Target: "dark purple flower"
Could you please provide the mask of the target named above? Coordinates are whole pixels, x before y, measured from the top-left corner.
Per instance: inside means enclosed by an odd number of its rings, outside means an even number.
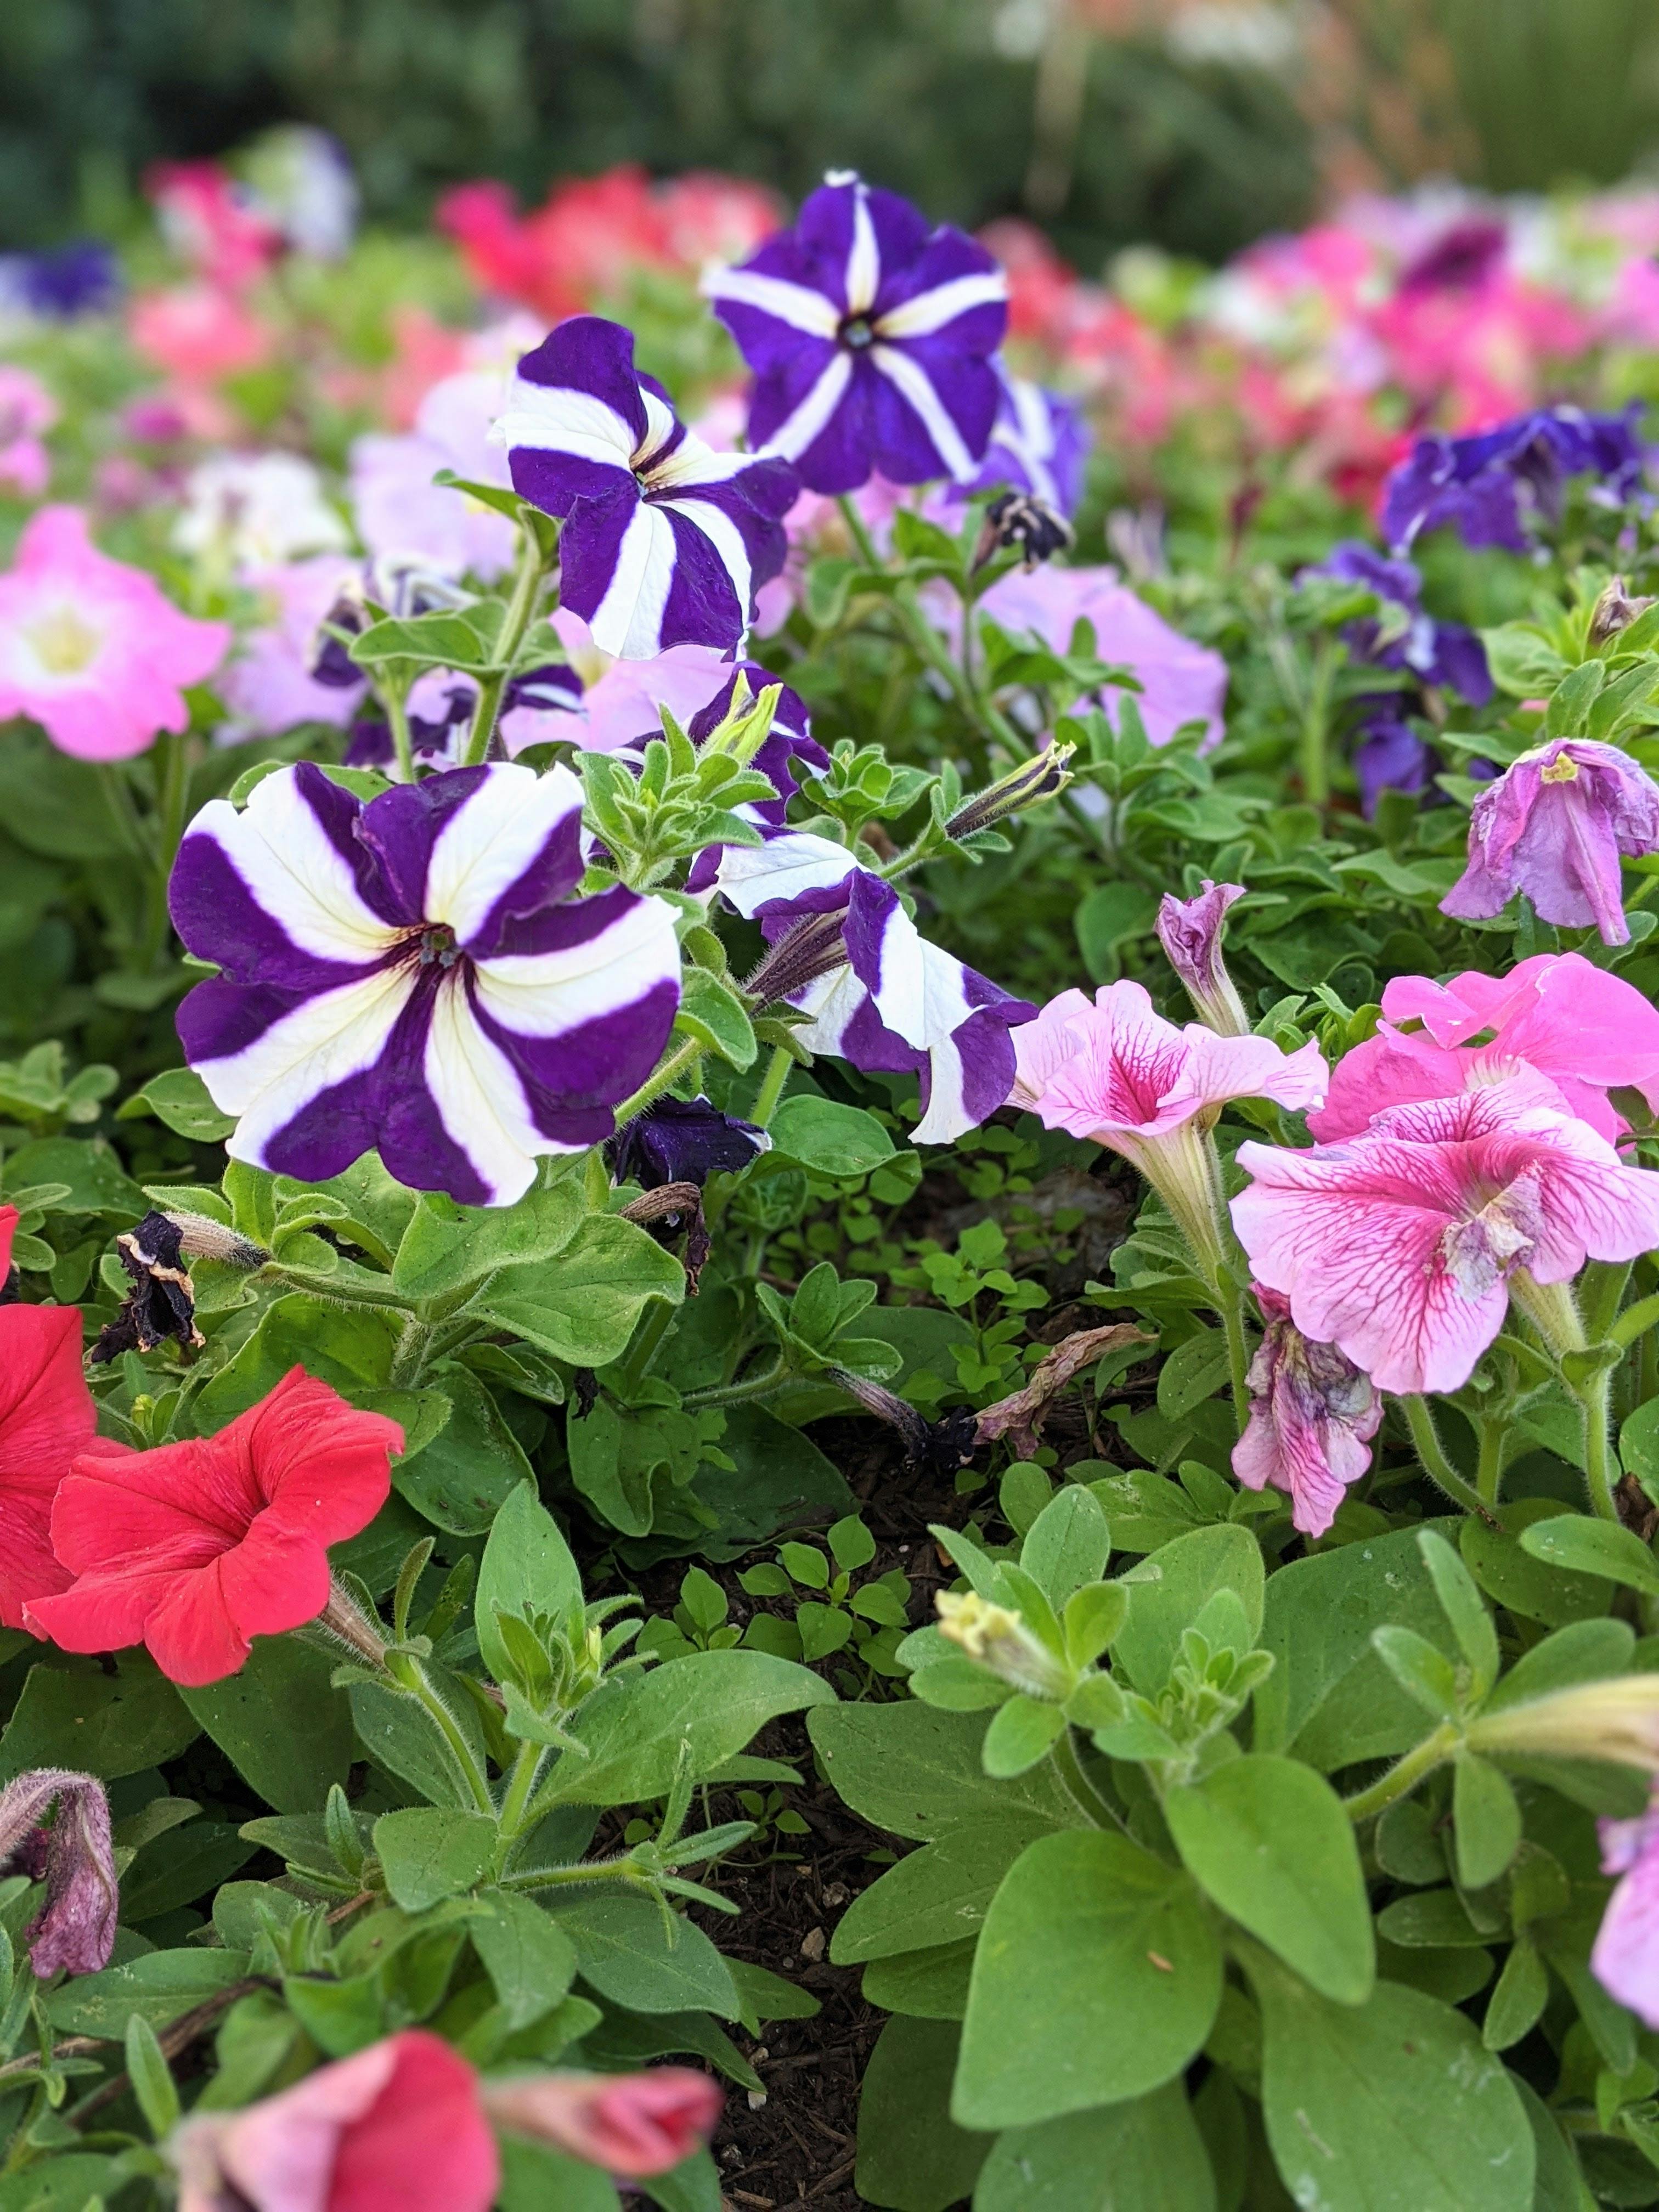
[[[1470,547],[1497,546],[1523,554],[1531,549],[1526,523],[1534,516],[1558,516],[1565,483],[1574,476],[1590,475],[1599,479],[1595,495],[1610,505],[1623,505],[1641,488],[1648,451],[1638,432],[1643,405],[1634,401],[1620,415],[1591,415],[1572,405],[1534,411],[1482,433],[1455,438],[1437,434],[1422,438],[1387,480],[1382,519],[1384,535],[1395,549],[1407,548],[1422,530],[1454,526]]]
[[[1404,633],[1382,642],[1381,625],[1371,619],[1347,624],[1344,635],[1356,658],[1385,668],[1410,671],[1422,681],[1454,688],[1469,706],[1485,705],[1494,690],[1482,641],[1474,631],[1461,624],[1437,622],[1425,612],[1421,604],[1421,574],[1413,563],[1402,558],[1390,558],[1358,541],[1346,541],[1336,545],[1322,562],[1302,571],[1304,578],[1322,577],[1354,584],[1403,609],[1409,619]]]
[[[1495,217],[1473,216],[1455,220],[1411,262],[1399,276],[1396,289],[1402,295],[1437,291],[1468,291],[1479,289],[1503,260],[1507,250],[1508,234],[1505,224]]]
[[[1390,788],[1415,797],[1429,790],[1437,763],[1436,755],[1401,712],[1399,694],[1387,694],[1358,702],[1364,711],[1352,759],[1365,818],[1372,819],[1383,791]]]
[[[626,659],[647,659],[682,642],[734,649],[752,617],[754,592],[782,569],[787,546],[781,520],[799,493],[795,471],[780,458],[714,452],[679,422],[662,386],[634,368],[634,336],[620,325],[591,315],[568,319],[520,363],[505,410],[489,434],[507,450],[512,483],[521,496],[566,523],[560,539],[561,603],[586,620],[599,649]]]
[[[23,1772],[0,1790],[0,1863],[46,1882],[46,1905],[28,1931],[33,1972],[44,1980],[61,1969],[76,1974],[100,1972],[109,1962],[117,1926],[118,1896],[107,1799],[102,1784],[92,1776],[70,1770],[44,1769]],[[57,1809],[52,1827],[43,1832],[42,1822],[55,1802]]]
[[[23,310],[45,319],[64,319],[112,307],[121,290],[118,264],[112,249],[100,240],[82,240],[55,248],[0,257],[0,304],[14,302]]]
[[[769,1135],[756,1125],[722,1114],[702,1096],[689,1101],[664,1095],[619,1130],[605,1152],[617,1183],[635,1182],[647,1190],[688,1182],[702,1187],[711,1171],[738,1172],[771,1146]]]
[[[1007,280],[992,256],[967,234],[948,225],[930,230],[923,216],[899,196],[866,186],[854,172],[832,172],[804,204],[793,228],[776,234],[740,267],[711,270],[702,287],[757,375],[747,430],[751,445],[793,460],[808,487],[826,495],[854,490],[875,471],[896,483],[970,477],[986,453],[1001,391],[992,359],[1006,332]]]
[[[1613,746],[1589,740],[1557,740],[1521,756],[1477,797],[1472,810],[1467,871],[1441,903],[1441,911],[1460,919],[1488,919],[1498,914],[1517,891],[1527,895],[1542,920],[1566,927],[1595,927],[1607,945],[1627,943],[1631,935],[1623,908],[1621,856],[1640,856],[1659,850],[1659,787],[1630,757]]]

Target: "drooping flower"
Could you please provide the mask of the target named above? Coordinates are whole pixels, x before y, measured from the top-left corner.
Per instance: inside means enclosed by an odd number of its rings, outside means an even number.
[[[1251,1404],[1249,1424],[1231,1455],[1232,1470],[1244,1486],[1258,1491],[1269,1483],[1291,1494],[1293,1526],[1310,1537],[1323,1536],[1330,1528],[1346,1487],[1362,1477],[1370,1462],[1370,1443],[1382,1419],[1382,1399],[1370,1381],[1335,1345],[1310,1340],[1291,1321],[1288,1302],[1274,1291],[1257,1285],[1254,1291],[1267,1327],[1248,1372]]]
[[[672,2065],[618,2076],[557,2073],[517,2076],[485,2082],[482,2091],[484,2111],[501,2129],[544,2142],[620,2177],[645,2177],[665,2172],[702,2148],[714,2131],[725,2102],[719,2087],[708,2075],[690,2068]]]
[[[511,518],[433,480],[445,468],[469,481],[508,489],[510,482],[506,456],[489,435],[491,421],[501,407],[503,379],[497,373],[478,368],[448,376],[433,386],[421,400],[411,432],[402,435],[364,434],[353,444],[349,491],[359,534],[372,556],[404,562],[416,560],[452,578],[471,573],[487,583],[512,567],[519,533]]]
[[[713,452],[680,423],[662,386],[635,370],[632,332],[599,318],[581,315],[562,325],[521,362],[492,437],[507,448],[513,486],[523,497],[565,522],[560,542],[561,602],[588,621],[596,645],[626,659],[647,658],[684,642],[732,649],[752,617],[754,591],[780,571],[787,546],[781,522],[799,489],[793,470],[779,459]]]
[[[166,2146],[179,2179],[179,2212],[222,2212],[232,2203],[255,2212],[489,2212],[501,2184],[501,2160],[495,2137],[481,2106],[478,2079],[467,2062],[435,2034],[415,2028],[393,2036],[315,2071],[292,2087],[234,2113],[197,2113],[185,2122]]]
[[[89,1774],[63,1769],[35,1769],[19,1775],[0,1791],[0,1867],[9,1872],[25,1870],[45,1883],[46,1899],[27,1933],[33,1972],[43,1981],[62,1969],[74,1974],[99,1972],[109,1963],[117,1928],[118,1896],[108,1802],[103,1784]],[[42,1826],[45,1814],[57,1806],[51,1829]]]
[[[1601,1819],[1598,1823],[1603,1873],[1620,1877],[1609,1899],[1591,1952],[1591,1970],[1605,1989],[1652,2029],[1659,2030],[1659,1805],[1651,1802],[1644,1814],[1626,1820]]]
[[[171,540],[178,551],[236,570],[263,569],[313,553],[343,551],[349,542],[343,520],[325,496],[321,477],[312,463],[289,453],[272,452],[256,454],[222,453],[210,457],[191,471],[186,487],[186,504],[174,525]]]
[[[70,1651],[107,1651],[143,1642],[165,1674],[184,1686],[200,1686],[236,1673],[249,1657],[252,1636],[282,1633],[315,1620],[331,1603],[328,1548],[364,1528],[388,1497],[390,1454],[403,1449],[403,1430],[383,1415],[356,1410],[329,1387],[295,1368],[265,1398],[213,1436],[120,1455],[82,1453],[59,1486],[52,1510],[52,1546],[66,1572],[59,1594],[35,1598],[26,1608],[26,1626]]]
[[[1628,1127],[1607,1096],[1612,1088],[1636,1087],[1659,1112],[1659,1011],[1633,986],[1576,953],[1533,955],[1501,979],[1468,971],[1443,985],[1420,976],[1395,977],[1384,987],[1378,1033],[1346,1054],[1334,1072],[1326,1105],[1309,1115],[1309,1132],[1322,1144],[1358,1134],[1387,1107],[1451,1095],[1486,1081],[1505,1063],[1525,1063],[1553,1082],[1565,1107],[1611,1142]]]
[[[786,830],[766,836],[760,847],[726,847],[714,884],[742,915],[760,921],[771,951],[748,988],[802,1009],[812,1020],[796,1033],[809,1050],[843,1057],[866,1071],[917,1075],[923,1112],[914,1134],[918,1142],[947,1142],[979,1123],[1006,1100],[1016,1072],[1010,1028],[1030,1018],[1035,1009],[923,939],[891,886],[830,839]]]
[[[0,363],[0,485],[8,485],[23,499],[38,498],[46,487],[52,463],[41,437],[58,421],[59,410],[56,401],[38,378],[19,366]]]
[[[1566,405],[1530,412],[1475,434],[1454,438],[1436,433],[1420,439],[1388,480],[1382,514],[1382,532],[1392,546],[1404,550],[1425,530],[1452,526],[1470,547],[1497,546],[1524,554],[1532,544],[1527,524],[1559,514],[1564,485],[1574,476],[1594,475],[1599,494],[1611,504],[1622,505],[1640,488],[1647,454],[1638,433],[1642,404],[1634,403],[1620,414],[1598,416]]]
[[[832,495],[856,489],[874,470],[897,484],[972,477],[989,441],[1001,395],[992,358],[1006,330],[1006,278],[986,249],[950,225],[930,230],[921,215],[901,197],[866,186],[854,172],[832,172],[803,204],[793,229],[778,233],[739,267],[710,270],[702,288],[757,376],[748,427],[750,446],[786,456],[811,489]]]
[[[1624,1165],[1608,1142],[1565,1110],[1553,1086],[1530,1069],[1516,1069],[1484,1088],[1384,1110],[1356,1138],[1299,1152],[1246,1142],[1237,1158],[1253,1182],[1231,1201],[1233,1222],[1259,1281],[1288,1298],[1292,1320],[1306,1337],[1335,1345],[1381,1389],[1407,1393],[1458,1389],[1504,1323],[1511,1292],[1569,1282],[1589,1259],[1629,1260],[1659,1243],[1659,1174]]]
[[[771,1146],[767,1132],[745,1121],[720,1113],[702,1095],[689,1101],[665,1095],[621,1128],[605,1152],[617,1184],[635,1182],[647,1190],[688,1182],[702,1187],[712,1171],[739,1172]]]
[[[56,504],[40,509],[22,530],[13,568],[0,576],[0,719],[21,713],[40,722],[59,750],[86,760],[120,760],[146,750],[158,731],[183,732],[189,717],[182,688],[204,680],[221,661],[232,638],[228,624],[185,617],[164,597],[151,575],[102,555],[91,542],[82,510]]]
[[[1206,877],[1199,895],[1183,902],[1169,892],[1160,901],[1156,931],[1166,955],[1204,1024],[1220,1035],[1243,1036],[1251,1033],[1248,1015],[1228,973],[1223,952],[1225,915],[1230,907],[1246,893],[1243,885],[1215,883]]]
[[[540,777],[507,763],[443,772],[363,803],[308,763],[265,776],[241,810],[216,799],[194,819],[181,845],[169,895],[174,923],[188,949],[224,971],[188,994],[177,1017],[186,1054],[222,1111],[238,1115],[230,1156],[310,1182],[325,1181],[373,1147],[398,1181],[471,1204],[510,1205],[531,1186],[538,1154],[583,1149],[612,1133],[611,1108],[635,1089],[654,1066],[678,1005],[679,955],[669,906],[619,886],[586,900],[572,896],[582,872],[580,785],[562,767]]]
[[[1468,865],[1462,878],[1440,902],[1442,912],[1463,920],[1496,916],[1518,891],[1528,896],[1542,920],[1569,927],[1596,927],[1606,945],[1626,944],[1631,935],[1623,908],[1621,859],[1659,851],[1659,787],[1630,757],[1614,746],[1589,740],[1558,739],[1522,755],[1476,798],[1471,814]]]

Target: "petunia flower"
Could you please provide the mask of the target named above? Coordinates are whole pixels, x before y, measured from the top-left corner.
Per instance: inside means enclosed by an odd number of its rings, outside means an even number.
[[[663,2173],[701,2149],[714,2130],[725,2100],[712,2077],[690,2067],[669,2066],[617,2075],[550,2073],[488,2081],[482,2087],[483,2109],[496,2124],[626,2179]]]
[[[1325,578],[1358,585],[1399,608],[1407,619],[1403,631],[1384,641],[1379,623],[1370,619],[1346,625],[1346,639],[1356,659],[1382,667],[1409,671],[1424,682],[1451,687],[1471,706],[1484,706],[1492,697],[1494,686],[1480,635],[1462,624],[1437,621],[1424,611],[1421,600],[1422,576],[1415,564],[1403,558],[1391,559],[1358,540],[1340,542],[1322,561],[1303,570],[1299,580]]]
[[[765,998],[785,1000],[812,1018],[795,1033],[809,1050],[839,1056],[866,1071],[916,1075],[923,1115],[913,1134],[919,1143],[948,1142],[978,1124],[1007,1099],[1016,1069],[1010,1030],[1036,1010],[922,939],[892,887],[830,839],[786,830],[766,836],[760,846],[725,848],[714,884],[742,915],[760,921],[771,951],[747,985]]]
[[[1003,371],[998,413],[980,467],[967,483],[951,489],[954,497],[1006,485],[1031,495],[1056,515],[1073,517],[1082,495],[1089,435],[1081,409],[1063,396]]]
[[[1232,1469],[1242,1484],[1258,1491],[1269,1483],[1291,1496],[1293,1526],[1316,1539],[1328,1532],[1347,1486],[1361,1478],[1370,1463],[1370,1443],[1382,1419],[1382,1399],[1371,1382],[1336,1346],[1307,1339],[1291,1319],[1288,1302],[1278,1293],[1257,1284],[1254,1292],[1267,1326],[1247,1375],[1251,1403],[1249,1422],[1231,1455]]]
[[[330,1606],[331,1588],[327,1547],[360,1533],[389,1496],[389,1455],[403,1449],[403,1430],[385,1416],[353,1408],[330,1387],[295,1368],[264,1400],[213,1436],[120,1455],[82,1453],[59,1485],[52,1510],[51,1539],[68,1585],[26,1606],[26,1626],[70,1651],[102,1652],[143,1643],[169,1680],[198,1687],[235,1674],[249,1657],[252,1636],[279,1634],[315,1620]]]
[[[1322,1144],[1358,1134],[1387,1107],[1451,1095],[1486,1082],[1505,1063],[1525,1063],[1553,1083],[1565,1108],[1611,1142],[1628,1127],[1607,1096],[1612,1088],[1636,1087],[1659,1112],[1659,1010],[1630,983],[1576,953],[1534,955],[1499,979],[1469,970],[1443,985],[1419,976],[1393,977],[1383,988],[1378,1034],[1350,1050],[1335,1066],[1326,1104],[1308,1118],[1310,1133]]]
[[[313,1182],[327,1179],[373,1147],[398,1181],[471,1204],[510,1205],[531,1186],[538,1154],[584,1149],[611,1133],[611,1111],[653,1068],[678,1008],[679,957],[670,907],[620,887],[580,900],[581,788],[562,767],[538,779],[527,768],[505,763],[443,772],[363,803],[308,763],[265,776],[241,810],[215,799],[190,824],[173,872],[170,909],[186,948],[223,970],[185,996],[177,1018],[186,1055],[222,1111],[238,1116],[230,1156]]]
[[[1607,1139],[1565,1110],[1554,1087],[1530,1069],[1516,1069],[1486,1087],[1384,1110],[1356,1138],[1299,1152],[1246,1142],[1237,1156],[1253,1182],[1231,1201],[1233,1224],[1260,1282],[1286,1297],[1296,1327],[1316,1341],[1334,1344],[1381,1389],[1405,1393],[1458,1389],[1503,1326],[1511,1293],[1570,1281],[1589,1259],[1630,1260],[1659,1244],[1659,1174],[1624,1165]]]
[[[0,1790],[0,1865],[9,1872],[26,1871],[46,1885],[46,1903],[27,1932],[32,1970],[43,1981],[61,1970],[77,1974],[100,1972],[109,1964],[117,1928],[118,1893],[107,1797],[102,1783],[90,1774],[62,1769],[35,1769],[19,1775]],[[51,1829],[43,1827],[44,1815],[56,1805]]]
[[[293,2087],[233,2113],[193,2113],[165,2146],[179,2176],[179,2212],[222,2212],[232,2204],[255,2212],[489,2212],[501,2183],[500,2151],[482,2106],[478,2078],[471,2066],[441,2037],[414,2028],[393,2035],[310,2074]]]
[[[1659,851],[1659,787],[1630,757],[1614,746],[1589,740],[1558,739],[1522,755],[1476,798],[1471,814],[1466,872],[1440,902],[1442,911],[1458,919],[1489,919],[1498,915],[1518,891],[1528,896],[1542,920],[1568,927],[1595,927],[1607,945],[1628,943],[1631,933],[1623,910],[1621,860]]]
[[[319,625],[336,606],[343,589],[355,578],[359,566],[343,555],[325,553],[246,572],[243,581],[258,597],[263,618],[246,635],[218,686],[242,736],[275,736],[307,720],[343,726],[349,719],[366,673],[349,663],[350,686],[325,681],[313,672],[313,650]]]
[[[1651,2029],[1659,2030],[1659,1803],[1651,1803],[1644,1814],[1627,1820],[1602,1819],[1597,1823],[1603,1873],[1620,1877],[1607,1903],[1590,1955],[1590,1968],[1605,1990]]]
[[[985,248],[950,225],[930,230],[923,216],[899,196],[866,185],[854,172],[832,172],[803,204],[794,227],[770,239],[741,266],[708,271],[702,287],[757,376],[748,425],[750,446],[793,460],[809,489],[830,495],[854,490],[875,471],[897,484],[971,477],[985,453],[999,406],[1000,386],[991,360],[1006,333],[1007,278]]]
[[[1643,480],[1647,453],[1638,431],[1643,404],[1635,401],[1620,415],[1596,415],[1567,405],[1522,415],[1488,430],[1458,438],[1435,434],[1419,439],[1387,481],[1381,518],[1383,535],[1396,550],[1407,547],[1422,531],[1451,526],[1470,547],[1496,546],[1524,554],[1532,544],[1527,525],[1535,517],[1555,518],[1567,479],[1584,474],[1596,477],[1599,494],[1611,504],[1622,505],[1638,490]]]
[[[23,528],[11,570],[0,574],[0,719],[23,714],[40,722],[59,750],[84,760],[123,759],[147,750],[159,730],[180,733],[189,720],[183,689],[207,678],[222,659],[233,636],[228,624],[188,618],[169,603],[149,574],[105,556],[91,543],[82,510],[55,504],[39,510]]]
[[[1160,902],[1156,926],[1159,941],[1204,1025],[1225,1036],[1250,1035],[1249,1018],[1226,969],[1222,945],[1228,908],[1245,893],[1244,886],[1216,883],[1205,878],[1199,895],[1185,902],[1166,893]]]
[[[187,481],[185,505],[172,529],[172,544],[179,552],[238,572],[263,569],[313,553],[343,551],[349,540],[343,520],[325,496],[320,474],[310,462],[284,451],[250,454],[228,453],[212,455],[192,470]]]
[[[738,1172],[770,1148],[771,1139],[764,1130],[746,1121],[721,1113],[703,1096],[687,1101],[665,1094],[622,1127],[605,1152],[617,1184],[635,1181],[646,1190],[687,1182],[702,1187],[714,1170]]]
[[[404,560],[415,558],[454,578],[470,572],[489,583],[513,565],[518,533],[512,519],[433,479],[444,468],[470,481],[507,489],[510,482],[505,457],[489,436],[490,422],[500,408],[503,380],[499,374],[480,369],[458,373],[434,383],[421,399],[412,430],[403,435],[364,434],[351,447],[349,492],[360,538],[373,556]]]
[[[103,240],[82,239],[37,252],[0,255],[0,313],[19,312],[50,320],[69,320],[82,314],[100,312],[114,306],[122,289],[119,266],[114,250]]]
[[[41,435],[56,423],[60,411],[52,396],[36,377],[19,366],[0,363],[0,482],[26,499],[38,498],[46,487],[52,462]]]
[[[684,642],[727,650],[736,647],[752,617],[754,592],[782,568],[787,545],[781,521],[799,489],[793,470],[777,458],[713,452],[680,422],[662,386],[635,370],[633,333],[600,318],[579,315],[562,324],[521,362],[491,439],[507,448],[513,486],[523,497],[565,522],[560,541],[561,602],[588,621],[595,644],[625,659],[642,659]]]

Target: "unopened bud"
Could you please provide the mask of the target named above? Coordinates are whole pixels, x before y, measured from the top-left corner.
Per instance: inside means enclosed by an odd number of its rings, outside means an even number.
[[[1156,925],[1159,939],[1201,1023],[1219,1035],[1241,1036],[1251,1034],[1248,1014],[1225,967],[1222,947],[1225,914],[1231,904],[1244,895],[1244,887],[1204,879],[1199,896],[1183,901],[1166,893],[1161,902]]]
[[[987,829],[1041,800],[1058,794],[1073,780],[1066,765],[1077,748],[1070,744],[1057,745],[1049,744],[983,791],[971,795],[945,823],[946,835],[957,842]]]
[[[227,1225],[203,1214],[170,1210],[164,1217],[178,1232],[179,1252],[185,1257],[216,1261],[251,1271],[264,1266],[271,1256],[269,1252]]]
[[[1580,1685],[1548,1696],[1484,1714],[1467,1730],[1470,1748],[1490,1753],[1601,1759],[1659,1774],[1659,1675],[1640,1673]]]
[[[975,1593],[956,1594],[946,1591],[936,1596],[940,1632],[960,1647],[966,1656],[1021,1692],[1051,1702],[1060,1702],[1074,1686],[1069,1672],[1024,1625],[1020,1614],[982,1598]]]
[[[1632,597],[1628,593],[1624,576],[1613,575],[1599,596],[1593,609],[1588,632],[1588,642],[1591,647],[1598,647],[1631,625],[1638,617],[1655,604],[1652,597]]]
[[[332,1576],[327,1605],[312,1625],[378,1672],[385,1668],[387,1647],[379,1630],[338,1576]]]

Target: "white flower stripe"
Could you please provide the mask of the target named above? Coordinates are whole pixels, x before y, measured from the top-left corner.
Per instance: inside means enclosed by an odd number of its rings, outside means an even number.
[[[489,428],[489,442],[511,448],[522,447],[559,452],[597,464],[630,470],[635,445],[632,428],[621,416],[593,395],[571,386],[548,386],[516,377],[511,387],[507,410]]]
[[[869,210],[866,188],[860,183],[854,188],[854,230],[844,277],[847,313],[854,316],[867,313],[879,290],[882,273],[879,248]]]
[[[893,385],[918,416],[950,475],[960,480],[973,477],[978,465],[969,452],[957,428],[927,372],[915,358],[897,348],[879,343],[871,347],[868,356],[874,367]]]
[[[536,1129],[520,1079],[509,1060],[475,1020],[464,988],[453,982],[440,989],[434,1000],[424,1054],[422,1074],[447,1132],[491,1190],[490,1204],[508,1206],[522,1195],[534,1179],[536,1154],[583,1148],[556,1142]]]
[[[402,964],[305,1000],[234,1055],[196,1062],[196,1069],[221,1112],[239,1115],[239,1124],[226,1145],[231,1158],[263,1164],[265,1146],[313,1097],[375,1065],[416,984],[414,967]]]
[[[793,460],[799,459],[823,431],[843,398],[853,374],[854,359],[850,352],[838,349],[808,392],[765,442],[763,452]]]
[[[529,769],[503,763],[449,817],[434,842],[427,868],[423,910],[428,921],[448,925],[464,945],[483,928],[500,898],[526,872],[563,819],[581,811],[582,790],[568,769],[558,764],[540,779]]]
[[[751,599],[751,566],[746,544],[736,523],[723,508],[709,501],[697,501],[689,493],[684,497],[660,500],[658,504],[678,514],[706,538],[715,551],[732,583],[738,601],[740,622],[747,628]]]
[[[754,466],[757,457],[754,453],[715,452],[693,433],[688,432],[678,448],[645,472],[649,493],[689,492],[695,485],[727,483]]]
[[[820,293],[782,279],[739,269],[713,270],[704,277],[700,289],[711,301],[724,300],[752,307],[805,333],[826,339],[835,339],[841,320],[835,304]]]
[[[674,577],[677,553],[672,528],[665,514],[642,500],[630,520],[619,545],[611,579],[588,624],[594,643],[603,651],[623,659],[650,659],[659,651],[662,620]]]
[[[965,1071],[962,1055],[953,1036],[948,1033],[934,1041],[928,1048],[930,1068],[928,1110],[910,1133],[914,1143],[943,1143],[953,1141],[975,1125],[978,1118],[968,1109],[965,1100]]]
[[[399,934],[362,901],[347,860],[331,842],[289,770],[269,775],[256,786],[241,811],[222,799],[209,802],[194,818],[188,835],[210,838],[220,847],[258,904],[302,952],[318,958],[361,964],[379,958]]]
[[[674,435],[677,419],[672,408],[654,393],[641,385],[640,393],[647,417],[647,430],[644,437],[632,456],[634,465],[642,470],[648,470],[652,456],[660,452]]]
[[[744,919],[752,919],[763,906],[793,901],[806,894],[838,885],[856,871],[858,864],[851,852],[827,839],[805,833],[791,833],[756,848],[726,846],[716,878],[716,886]]]
[[[647,896],[627,908],[608,927],[581,945],[544,954],[499,957],[474,963],[474,988],[482,1010],[503,1029],[526,1037],[552,1038],[637,1001],[660,983],[678,979],[680,959],[672,911],[662,900]]]
[[[963,314],[979,306],[996,304],[1007,299],[1007,278],[1000,270],[957,277],[884,312],[872,325],[878,337],[896,340],[912,339],[934,334]]]

